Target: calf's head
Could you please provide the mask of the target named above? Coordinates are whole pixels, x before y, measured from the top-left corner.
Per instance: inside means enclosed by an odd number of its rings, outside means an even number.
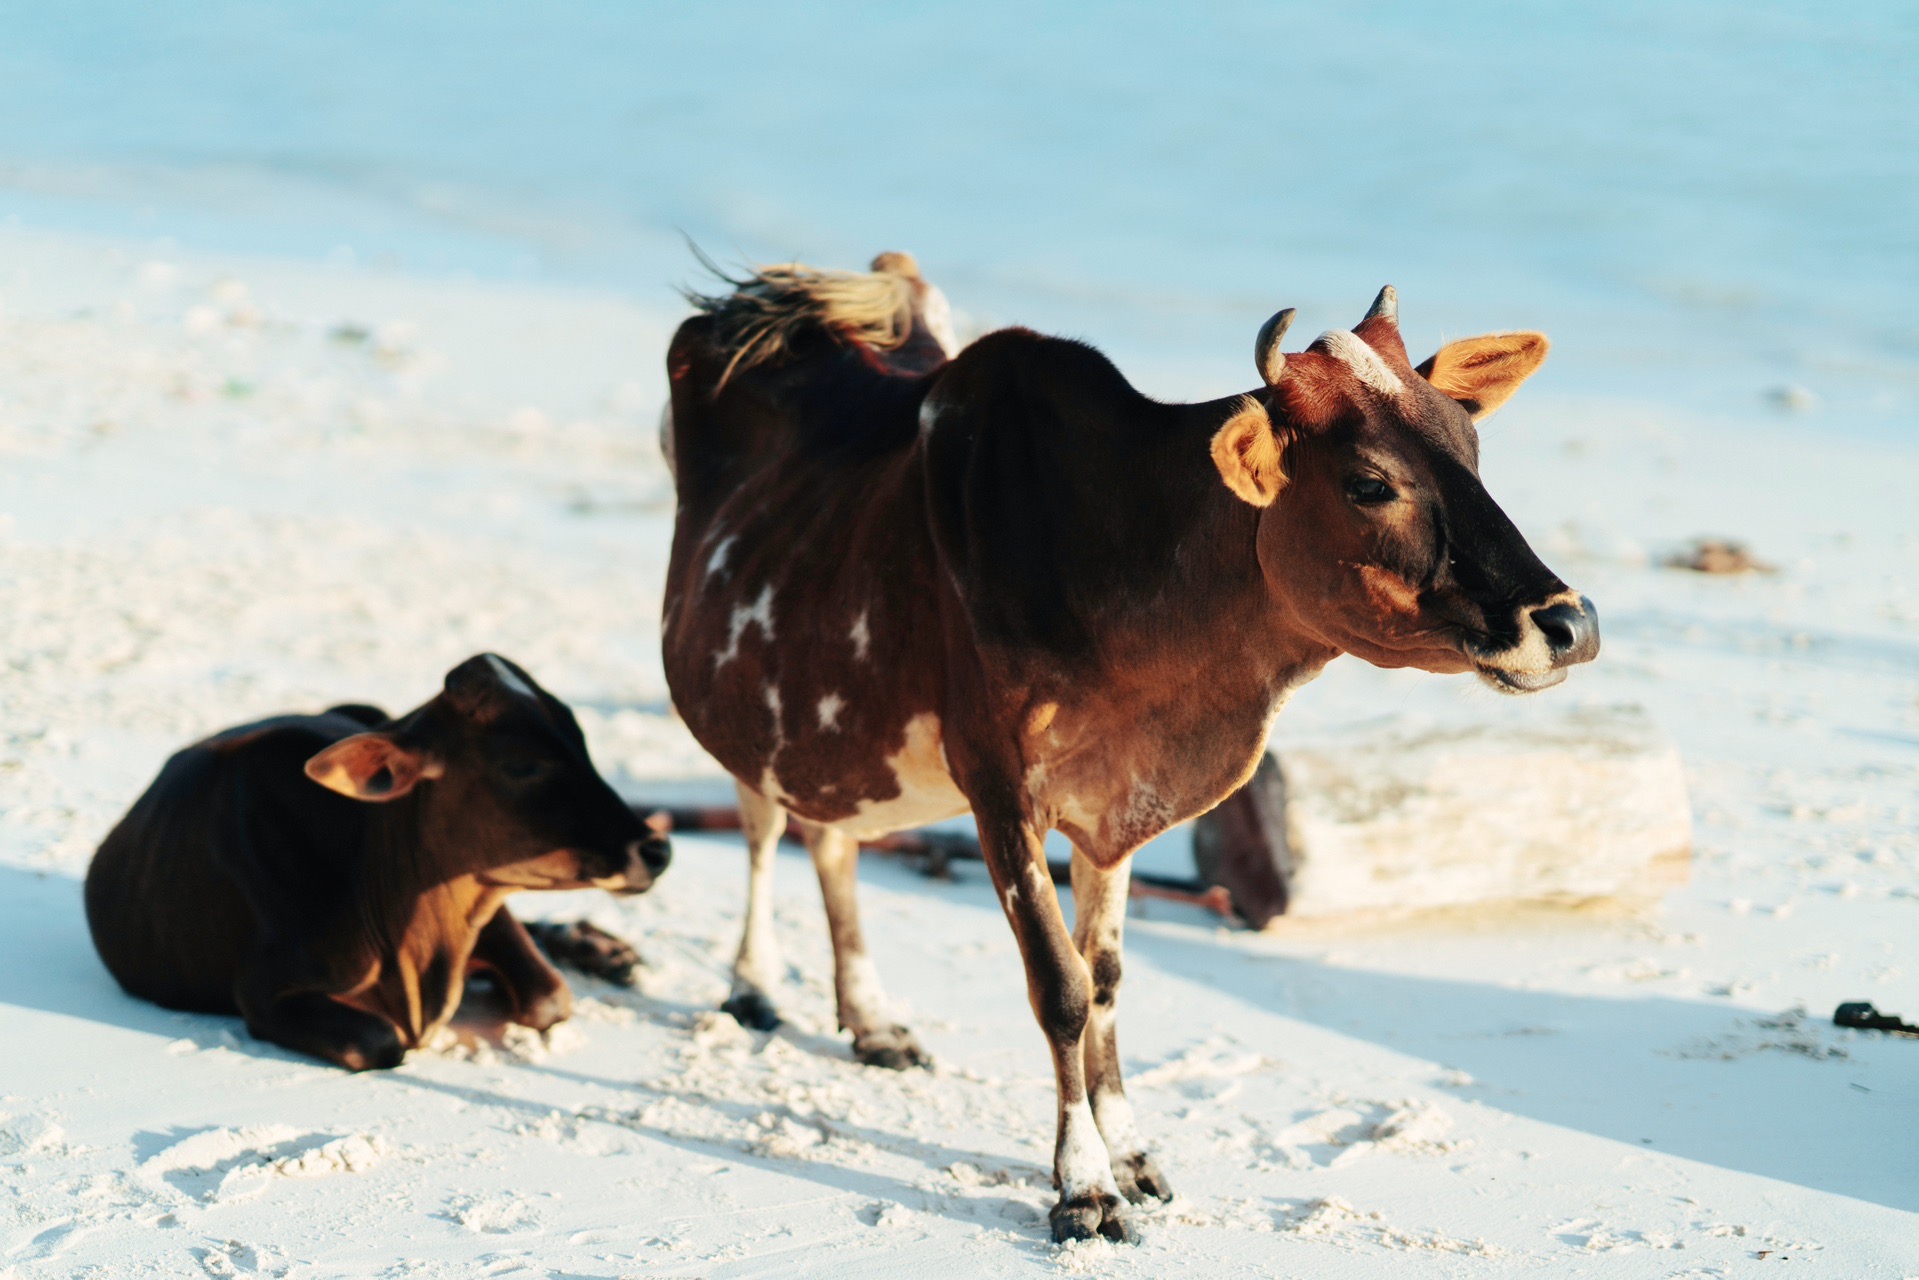
[[[1436,672],[1476,671],[1488,685],[1505,693],[1532,692],[1562,682],[1569,667],[1596,657],[1600,637],[1594,607],[1543,565],[1479,480],[1477,423],[1495,411],[1545,359],[1548,341],[1538,333],[1497,334],[1450,343],[1415,368],[1410,363],[1398,329],[1396,295],[1388,285],[1356,328],[1325,333],[1299,354],[1280,354],[1279,343],[1294,314],[1289,308],[1269,320],[1256,341],[1256,360],[1265,384],[1215,434],[1211,451],[1222,478],[1241,499],[1261,508],[1257,549],[1269,590],[1292,624],[1337,648],[1385,667],[1413,666]]]
[[[439,871],[476,874],[484,882],[506,888],[554,889],[596,887],[629,894],[645,891],[671,859],[664,827],[641,821],[596,772],[577,721],[567,706],[538,686],[523,669],[494,654],[480,654],[448,672],[442,692],[423,706],[382,728],[342,739],[311,758],[304,768],[312,780],[356,800],[382,804],[417,794],[422,844]]]

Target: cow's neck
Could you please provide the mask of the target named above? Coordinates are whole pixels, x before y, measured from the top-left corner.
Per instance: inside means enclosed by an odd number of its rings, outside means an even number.
[[[1291,625],[1273,602],[1256,552],[1260,511],[1237,498],[1218,479],[1205,446],[1212,423],[1196,413],[1180,434],[1192,437],[1145,461],[1156,485],[1173,485],[1188,501],[1172,512],[1162,503],[1152,535],[1110,549],[1124,568],[1125,598],[1086,622],[1096,644],[1090,661],[1070,663],[1064,680],[1033,685],[1022,739],[1027,785],[1055,825],[1098,861],[1115,859],[1175,824],[1209,809],[1247,779],[1262,752],[1273,718],[1292,691],[1318,673],[1337,651]]]
[[[1183,684],[1202,683],[1256,715],[1268,715],[1272,705],[1324,666],[1338,651],[1290,622],[1274,602],[1257,547],[1261,512],[1232,493],[1219,477],[1208,448],[1212,434],[1239,401],[1185,407],[1178,428],[1139,470],[1144,484],[1162,490],[1171,482],[1184,501],[1159,513],[1165,524],[1133,544],[1112,549],[1128,564],[1129,598],[1098,626],[1105,644],[1116,645],[1135,664],[1183,673]]]

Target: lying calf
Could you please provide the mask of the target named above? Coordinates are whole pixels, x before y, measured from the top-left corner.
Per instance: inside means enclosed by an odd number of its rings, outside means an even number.
[[[513,1003],[515,1021],[543,1030],[571,1012],[568,987],[502,903],[513,890],[597,887],[630,894],[645,891],[670,860],[668,840],[639,820],[595,771],[572,712],[509,662],[485,653],[454,668],[439,695],[397,721],[368,706],[340,706],[318,715],[279,717],[225,731],[179,752],[103,843],[89,870],[84,894],[92,936],[107,967],[128,992],[174,1009],[242,1014],[254,1035],[355,1070],[391,1067],[452,1015],[471,970],[491,971]]]

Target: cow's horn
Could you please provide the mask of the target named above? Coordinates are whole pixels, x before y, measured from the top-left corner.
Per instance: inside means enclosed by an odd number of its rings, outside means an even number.
[[[1286,308],[1276,313],[1263,324],[1256,337],[1255,350],[1256,366],[1266,385],[1271,386],[1278,384],[1283,373],[1285,358],[1278,346],[1297,314],[1296,308]]]
[[[1377,318],[1383,318],[1397,326],[1398,320],[1397,307],[1398,303],[1396,289],[1389,284],[1382,287],[1367,314],[1362,320],[1362,324]]]

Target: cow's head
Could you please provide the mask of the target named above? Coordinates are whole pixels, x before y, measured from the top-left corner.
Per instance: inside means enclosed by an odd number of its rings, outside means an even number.
[[[494,654],[480,654],[448,672],[441,694],[391,725],[336,742],[306,762],[307,776],[338,793],[366,802],[389,802],[419,791],[421,839],[439,869],[478,875],[485,883],[507,888],[554,889],[596,887],[629,894],[646,890],[671,859],[664,826],[641,821],[595,770],[576,719],[567,706],[538,686],[521,668]]]
[[[1474,671],[1502,693],[1532,692],[1561,682],[1569,667],[1596,657],[1600,638],[1593,606],[1543,565],[1479,480],[1477,424],[1499,407],[1544,360],[1549,344],[1541,333],[1497,334],[1450,343],[1416,368],[1409,362],[1398,328],[1396,296],[1389,285],[1355,330],[1323,333],[1304,353],[1280,354],[1279,343],[1294,314],[1289,308],[1269,320],[1256,341],[1256,360],[1265,384],[1216,432],[1211,449],[1220,473],[1237,496],[1261,509],[1257,550],[1269,589],[1296,624],[1325,642],[1383,667],[1414,666],[1436,672]]]

